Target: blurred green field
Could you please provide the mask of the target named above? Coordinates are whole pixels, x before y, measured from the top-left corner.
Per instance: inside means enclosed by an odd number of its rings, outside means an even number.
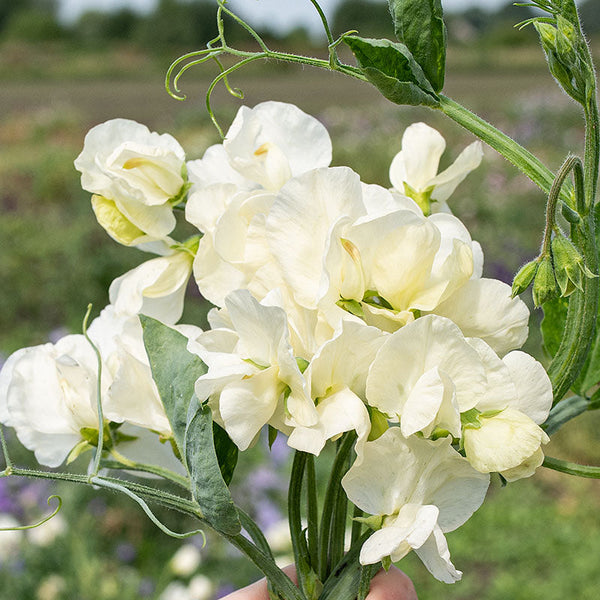
[[[181,82],[189,100],[182,103],[170,98],[164,90],[161,69],[139,57],[124,61],[122,70],[104,54],[88,55],[56,68],[53,76],[13,76],[0,65],[0,354],[4,357],[21,346],[42,343],[66,330],[77,331],[89,301],[98,312],[106,303],[109,281],[147,258],[143,253],[118,246],[99,229],[72,163],[81,149],[85,132],[96,123],[115,117],[133,118],[178,138],[191,159],[200,157],[207,146],[219,140],[204,108],[203,93],[211,79],[205,72],[195,72]],[[400,565],[414,578],[421,600],[556,600],[568,597],[595,600],[600,592],[598,561],[600,554],[600,484],[542,470],[532,479],[491,489],[488,501],[462,529],[448,536],[454,564],[465,573],[463,581],[451,587],[436,583],[413,556]],[[54,541],[53,561],[44,560],[49,548],[28,548],[19,572],[11,563],[0,563],[0,597],[47,600],[69,599],[102,600],[146,597],[139,590],[145,578],[162,587],[174,575],[162,567],[179,544],[156,531],[139,511],[112,496],[68,488],[64,511],[71,524],[70,532]],[[268,65],[249,73],[241,72],[231,83],[244,90],[248,106],[269,99],[293,102],[324,121],[333,139],[335,164],[352,166],[367,182],[389,185],[386,170],[399,147],[404,128],[420,119],[442,131],[449,144],[442,163],[449,164],[472,137],[434,110],[392,107],[366,85],[323,72]],[[556,169],[569,151],[580,151],[584,142],[579,111],[556,88],[539,55],[517,49],[498,58],[465,51],[450,62],[446,93],[486,118],[540,156],[549,167]],[[451,207],[485,249],[485,274],[510,282],[514,270],[537,253],[544,220],[544,195],[489,148],[483,163],[457,190]],[[548,455],[600,465],[600,418],[592,414],[579,417],[555,437],[548,448]],[[211,540],[199,570],[220,585],[226,581],[229,563],[240,558]],[[226,127],[240,104],[221,90],[213,97],[218,117]],[[53,572],[60,572],[69,586],[55,596],[40,597],[39,584]],[[183,321],[202,323],[205,307],[197,297],[191,299]],[[135,558],[126,563],[115,551],[119,543],[135,546]],[[47,52],[28,49],[28,64],[48,64]],[[276,485],[257,498],[277,504],[282,494]],[[235,586],[256,575],[251,567],[236,569]],[[528,350],[542,358],[538,337],[534,332]],[[239,496],[249,492],[242,472],[236,478]],[[262,466],[260,458],[242,468],[250,475]],[[102,515],[93,513],[94,495],[102,497]],[[94,65],[96,77],[80,77],[85,65]],[[171,516],[174,528],[190,526]],[[532,317],[532,331],[540,316]],[[87,571],[79,568],[83,556]]]

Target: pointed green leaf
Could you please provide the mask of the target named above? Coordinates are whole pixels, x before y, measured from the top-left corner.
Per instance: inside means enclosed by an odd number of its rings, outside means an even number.
[[[197,402],[190,405],[184,443],[185,447],[185,458],[192,485],[192,496],[201,508],[204,519],[215,529],[227,535],[237,535],[242,529],[237,511],[219,465],[214,442],[212,413],[208,405],[202,406]]]
[[[388,100],[401,105],[415,105],[438,106],[439,101],[429,81],[405,45],[384,39],[371,39],[354,36],[345,36],[344,41],[350,48],[354,54],[363,73],[367,78]]]
[[[143,331],[144,343],[149,359],[153,377],[155,381],[181,457],[185,457],[184,444],[184,437],[186,428],[188,408],[194,392],[194,385],[197,379],[207,371],[206,367],[199,357],[191,353],[187,349],[188,338],[157,320],[140,314]]]
[[[415,60],[419,64],[436,93],[441,91],[444,84],[446,51],[447,41],[446,29],[443,18],[443,12],[441,0],[389,0],[389,7],[394,23],[395,32],[398,40],[408,48]]]

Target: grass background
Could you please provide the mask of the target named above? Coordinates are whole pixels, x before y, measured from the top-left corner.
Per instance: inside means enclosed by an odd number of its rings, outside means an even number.
[[[75,52],[52,45],[27,45],[12,42],[1,47],[0,66],[0,353],[4,357],[21,346],[41,343],[79,328],[88,301],[99,311],[108,301],[107,290],[111,280],[147,258],[143,253],[118,246],[98,227],[72,164],[90,127],[108,118],[125,117],[142,121],[152,129],[175,135],[191,159],[200,157],[207,146],[219,140],[203,106],[203,93],[212,77],[202,70],[188,73],[181,84],[189,99],[181,104],[165,93],[161,77],[173,56],[151,56],[127,47]],[[454,564],[465,573],[462,582],[450,587],[435,581],[412,555],[399,565],[413,577],[421,600],[445,599],[468,600],[557,600],[567,597],[594,600],[600,595],[600,484],[542,470],[535,477],[502,488],[495,482],[483,507],[458,531],[447,535]],[[68,530],[45,548],[25,544],[16,556],[0,564],[0,596],[15,598],[110,600],[157,596],[173,575],[165,565],[180,543],[157,532],[136,508],[116,497],[78,488],[63,489]],[[449,143],[443,164],[449,164],[473,138],[434,110],[393,107],[367,86],[333,74],[269,64],[249,72],[241,71],[231,83],[244,90],[248,106],[269,99],[293,102],[325,123],[333,140],[335,165],[350,165],[368,182],[389,185],[387,170],[406,126],[419,119],[441,130]],[[554,86],[537,48],[471,49],[464,47],[450,52],[446,93],[494,123],[556,169],[569,151],[581,152],[584,140],[579,110]],[[483,165],[457,189],[451,206],[485,249],[485,274],[510,282],[514,270],[537,253],[544,220],[544,195],[501,158],[487,148]],[[600,464],[599,418],[589,413],[570,423],[552,439],[547,454],[585,463]],[[282,498],[281,479],[270,479],[266,450],[245,458],[235,481],[236,494],[276,513]],[[229,549],[210,539],[199,570],[214,581],[216,596],[255,577],[256,572]],[[213,101],[219,118],[226,127],[240,104],[220,90]],[[65,579],[66,587],[54,596],[42,596],[41,583],[54,573]],[[201,324],[205,307],[193,293],[183,320]],[[22,522],[32,522],[45,510],[38,499],[18,509]],[[543,359],[536,330],[540,314],[534,313],[528,350]],[[21,483],[2,483],[5,495],[26,499],[28,488]],[[190,526],[174,515],[162,515],[172,527],[180,530]],[[287,473],[285,456],[278,462],[277,473]],[[43,486],[34,492],[40,497],[52,491]],[[31,459],[15,446],[22,462]],[[123,548],[134,548],[126,557]]]

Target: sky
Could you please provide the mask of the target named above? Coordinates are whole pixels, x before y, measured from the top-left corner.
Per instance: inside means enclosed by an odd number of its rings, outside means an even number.
[[[320,22],[310,0],[229,0],[229,6],[234,12],[247,20],[251,24],[259,28],[268,24],[274,29],[283,33],[300,25],[304,26],[312,32],[319,32],[321,28]],[[88,10],[114,10],[119,8],[128,7],[143,12],[152,10],[159,0],[58,0],[60,9],[60,17],[66,21],[71,22],[77,19],[80,14]],[[509,0],[443,0],[443,7],[448,11],[462,9],[468,6],[479,6],[485,8],[493,9],[504,4]],[[327,16],[331,17],[335,8],[341,0],[320,0],[320,4]]]

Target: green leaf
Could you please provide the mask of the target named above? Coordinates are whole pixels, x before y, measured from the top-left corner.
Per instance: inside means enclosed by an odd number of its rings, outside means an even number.
[[[215,529],[227,535],[237,535],[241,530],[241,525],[237,511],[228,488],[221,471],[214,442],[213,423],[211,409],[206,405],[202,407],[199,402],[190,405],[184,442],[186,462],[191,481],[193,498],[201,508],[204,519]]]
[[[439,100],[425,74],[412,55],[408,48],[403,44],[384,39],[371,39],[354,36],[345,36],[344,41],[354,53],[362,72],[367,78],[388,100],[401,105],[423,105],[435,107],[439,105]]]
[[[188,339],[180,333],[157,320],[140,314],[143,331],[144,344],[149,359],[153,377],[155,381],[181,457],[185,456],[184,438],[187,422],[188,408],[194,392],[194,385],[197,379],[207,371],[206,367],[200,358],[187,350]]]
[[[543,310],[544,316],[541,325],[541,329],[544,349],[551,358],[555,355],[560,345],[564,332],[567,314],[568,304],[568,299],[564,298],[557,298],[543,304]]]
[[[217,458],[221,473],[226,484],[230,484],[237,464],[238,456],[238,448],[232,441],[224,429],[217,424],[213,422],[213,439]]]
[[[441,0],[389,0],[389,7],[394,23],[395,32],[398,40],[406,46],[422,69],[435,92],[441,91],[444,85],[446,52],[447,40],[446,29],[443,19],[443,12]]]

